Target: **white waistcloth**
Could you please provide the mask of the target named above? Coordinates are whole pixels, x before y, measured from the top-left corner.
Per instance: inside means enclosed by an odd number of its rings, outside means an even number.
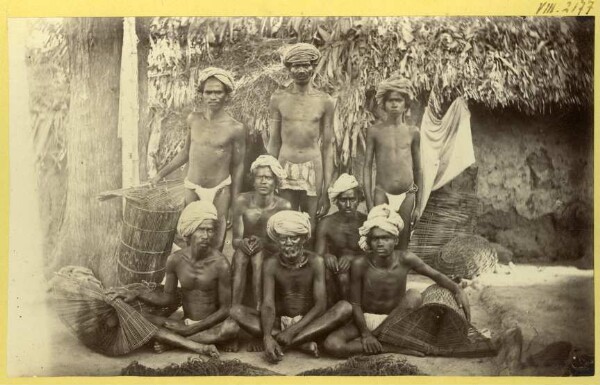
[[[195,191],[195,192],[201,200],[205,200],[213,203],[216,195],[221,189],[231,184],[232,180],[230,174],[228,177],[216,186],[209,188],[204,188],[201,186],[192,182],[186,177],[184,180],[184,187]]]
[[[388,316],[387,314],[382,314],[364,313],[364,317],[366,324],[367,327],[369,331],[372,331],[378,327]]]
[[[418,212],[423,212],[431,191],[437,190],[452,180],[475,162],[470,123],[470,112],[464,98],[458,97],[450,106],[441,120],[437,120],[432,114],[430,108],[426,108],[422,120],[420,132],[421,156],[421,162],[423,170],[423,189],[421,205]]]
[[[194,320],[187,318],[186,319],[185,317],[184,322],[186,326],[195,324],[201,322],[201,320]]]
[[[281,316],[280,325],[280,327],[282,331],[299,322],[303,317],[302,315],[298,315],[300,316],[291,317],[285,316]]]

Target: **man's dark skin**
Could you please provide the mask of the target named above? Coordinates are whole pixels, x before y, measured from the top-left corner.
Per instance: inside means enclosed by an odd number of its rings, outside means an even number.
[[[407,95],[395,91],[387,93],[383,103],[383,107],[388,117],[386,121],[373,125],[367,129],[367,143],[365,159],[363,170],[363,179],[367,209],[389,202],[385,193],[397,195],[408,191],[414,183],[419,187],[417,193],[408,193],[398,212],[406,224],[400,236],[399,249],[407,250],[410,237],[410,231],[419,218],[423,189],[422,173],[420,149],[420,133],[418,128],[405,124],[405,114],[409,107],[409,99]],[[372,169],[374,157],[376,162],[376,189],[372,190]]]
[[[317,218],[326,215],[330,207],[327,190],[331,182],[333,170],[333,120],[335,105],[333,99],[325,93],[316,90],[312,87],[311,80],[316,66],[315,62],[307,61],[285,65],[295,83],[287,90],[278,91],[272,95],[269,106],[270,118],[270,136],[267,148],[268,152],[283,164],[284,160],[299,164],[309,161],[317,157],[321,159],[322,168],[316,170],[316,197],[308,196],[305,191],[286,189],[280,190],[280,195],[291,203],[294,210],[300,210],[310,214],[312,229],[316,229]],[[319,138],[322,144],[319,148]]]
[[[138,298],[153,305],[162,307],[177,302],[176,292],[178,280],[181,287],[182,301],[184,320],[177,320],[149,314],[144,314],[148,320],[157,325],[170,330],[193,341],[205,344],[224,343],[235,337],[239,329],[233,320],[228,319],[231,303],[231,271],[229,263],[225,256],[211,246],[216,232],[217,222],[213,220],[204,220],[187,240],[189,247],[180,250],[170,255],[167,260],[165,284],[163,292],[147,292],[125,296],[126,302]],[[167,348],[155,343],[155,348],[159,353]],[[185,324],[184,319],[199,321],[189,325]]]
[[[358,229],[366,219],[366,215],[357,211],[361,195],[360,188],[356,187],[339,194],[335,202],[339,211],[322,219],[319,223],[317,229],[315,250],[317,254],[324,256],[325,266],[334,277],[338,292],[342,299],[349,300],[350,266],[355,257],[364,254],[358,245],[359,237]]]
[[[218,230],[215,240],[217,248],[222,251],[226,232],[226,222],[232,198],[237,196],[241,187],[243,176],[243,160],[245,155],[246,137],[244,126],[229,115],[225,109],[225,105],[229,99],[229,93],[227,87],[215,77],[211,77],[201,84],[200,91],[206,107],[204,112],[192,112],[187,119],[187,124],[190,128],[182,151],[150,180],[151,184],[156,184],[163,178],[186,163],[188,164],[187,177],[191,182],[206,188],[210,188],[216,186],[230,175],[232,179],[231,185],[223,187],[216,195],[213,202],[219,214],[219,221]],[[199,199],[194,190],[186,189],[185,194],[186,205]]]
[[[256,304],[256,309],[259,310],[262,302],[262,270],[264,257],[272,254],[276,251],[276,247],[266,234],[266,225],[270,217],[279,211],[292,209],[290,203],[284,199],[275,195],[275,191],[278,181],[269,166],[255,168],[253,173],[254,185],[254,191],[240,194],[235,200],[233,215],[233,246],[236,250],[233,257],[233,304],[241,304],[246,290],[247,269],[250,261],[252,268],[252,290]]]
[[[418,355],[422,354],[411,350],[378,341],[376,337],[380,328],[369,330],[365,320],[365,313],[380,314],[389,314],[398,309],[416,309],[422,304],[421,294],[415,289],[406,290],[406,282],[409,271],[413,270],[432,279],[439,285],[452,291],[458,304],[463,308],[468,319],[470,319],[470,311],[467,297],[460,287],[446,276],[429,266],[413,253],[402,250],[394,250],[399,238],[379,228],[375,227],[370,231],[368,243],[372,251],[367,255],[354,260],[351,267],[351,298],[353,317],[353,321],[330,334],[325,341],[325,348],[328,353],[340,357],[346,357],[359,354],[374,354],[390,352]]]
[[[283,359],[283,349],[296,346],[318,357],[318,350],[314,339],[338,327],[348,320],[351,314],[351,305],[342,300],[326,312],[325,269],[322,257],[303,249],[308,236],[300,235],[298,236],[280,236],[277,242],[279,250],[276,256],[265,261],[263,281],[263,300],[260,312],[240,305],[233,306],[231,314],[243,329],[255,336],[263,338],[265,352],[268,359],[274,363]],[[282,331],[279,330],[281,316],[293,317],[303,315],[299,322]],[[293,264],[305,257],[309,257],[307,263],[300,268],[287,268],[279,260]]]

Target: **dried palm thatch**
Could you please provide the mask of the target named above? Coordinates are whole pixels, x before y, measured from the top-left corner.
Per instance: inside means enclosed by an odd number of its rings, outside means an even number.
[[[423,259],[426,263],[433,265],[440,248],[458,236],[469,235],[474,232],[475,221],[479,211],[479,201],[476,195],[465,192],[453,191],[449,189],[441,189],[432,192],[420,220],[416,225],[409,244],[409,249]]]
[[[150,340],[158,330],[156,326],[149,322],[139,313],[121,299],[111,300],[106,296],[104,288],[89,269],[73,266],[68,266],[61,269],[52,280],[52,287],[55,307],[61,320],[87,347],[97,352],[111,356],[117,356],[126,354],[142,346]]]
[[[374,356],[356,356],[349,359],[344,362],[333,367],[314,369],[302,372],[298,375],[305,376],[406,376],[423,375],[416,366],[408,363],[406,359],[391,355],[376,355]]]
[[[498,258],[495,250],[485,238],[477,235],[459,235],[441,248],[440,252],[433,258],[432,267],[452,278],[461,278],[472,279],[479,275],[492,270],[497,265]]]
[[[214,358],[209,359],[193,358],[188,358],[188,361],[181,364],[171,364],[163,368],[158,369],[147,367],[135,361],[132,362],[126,367],[121,370],[121,375],[126,376],[218,376],[271,376],[279,374],[272,371],[244,363],[238,360],[221,360]]]
[[[490,340],[477,331],[466,319],[463,309],[459,308],[454,297],[450,291],[437,285],[431,285],[422,293],[423,303],[419,309],[415,310],[398,309],[387,317],[377,331],[377,339],[398,346],[420,352],[427,355],[462,357],[482,357],[496,355],[497,349]]]

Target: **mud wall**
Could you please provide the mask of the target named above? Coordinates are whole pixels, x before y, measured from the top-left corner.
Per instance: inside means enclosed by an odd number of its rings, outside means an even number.
[[[511,110],[491,111],[476,105],[470,107],[472,114],[471,122],[477,165],[477,177],[476,188],[482,204],[481,215],[478,219],[477,232],[489,239],[510,249],[518,260],[540,259],[549,261],[561,259],[586,259],[590,265],[593,258],[592,226],[593,222],[593,125],[591,112],[556,113],[542,116],[530,117]]]

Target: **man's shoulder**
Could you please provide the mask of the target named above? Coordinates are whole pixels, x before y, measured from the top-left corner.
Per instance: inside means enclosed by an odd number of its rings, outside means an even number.
[[[239,193],[235,198],[235,203],[239,205],[247,205],[250,200],[251,200],[253,192],[242,192],[244,193]]]
[[[186,118],[188,123],[189,123],[196,120],[202,120],[204,119],[204,115],[200,112],[196,111],[193,111],[188,114],[187,118]]]
[[[292,206],[291,207],[291,203],[286,199],[278,196],[274,196],[275,200],[275,204],[278,209],[286,210],[290,210]]]
[[[309,262],[313,267],[324,265],[324,260],[322,256],[314,252],[310,251],[304,251],[307,253]]]
[[[422,259],[412,252],[407,250],[398,250],[396,251],[399,255],[399,261],[407,266],[412,268],[413,267],[419,264],[423,263]]]
[[[174,266],[180,263],[181,261],[184,257],[185,252],[187,248],[182,248],[170,254],[167,259],[167,264]]]
[[[215,262],[215,266],[220,269],[224,268],[225,269],[229,269],[230,267],[230,263],[229,261],[223,253],[218,250],[214,249],[213,252],[212,258],[214,258]]]
[[[363,254],[356,257],[352,260],[352,264],[353,269],[358,269],[362,270],[366,268],[368,265],[368,261],[367,256]]]

